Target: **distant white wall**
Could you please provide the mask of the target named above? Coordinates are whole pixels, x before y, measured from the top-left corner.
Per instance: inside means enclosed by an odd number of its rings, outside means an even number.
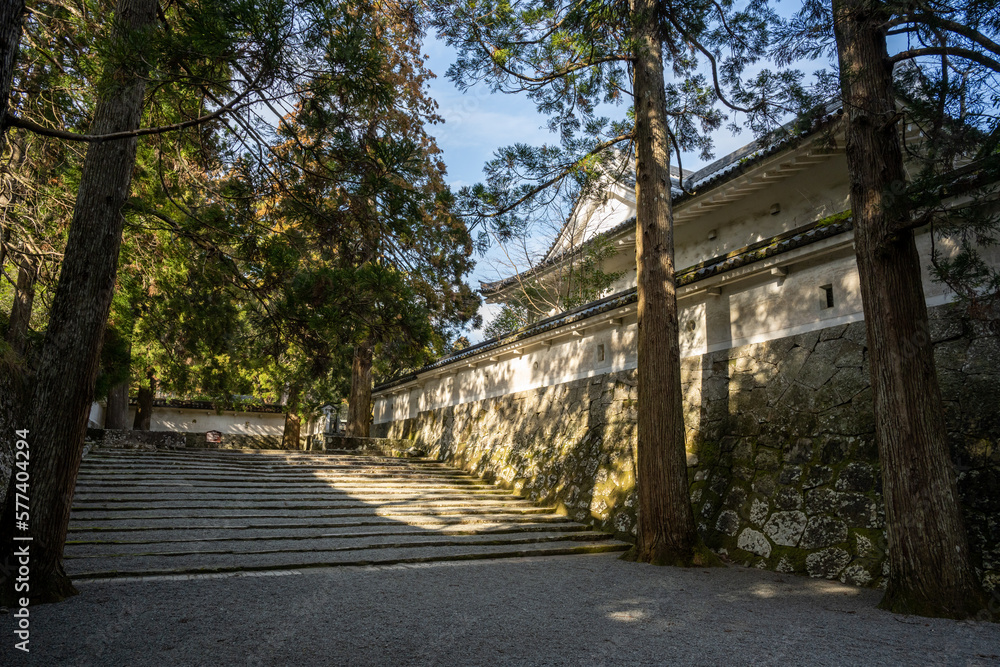
[[[150,426],[150,431],[163,431],[200,433],[215,430],[225,434],[260,435],[283,435],[285,414],[275,413],[224,411],[218,414],[214,411],[158,406],[153,408]],[[91,407],[90,419],[91,425],[104,425],[105,407],[96,401]],[[311,435],[315,420],[311,420],[302,424],[301,435]],[[135,416],[135,406],[130,406],[126,423],[131,424]]]
[[[92,403],[88,419],[88,427],[93,428],[99,428],[104,424],[105,412],[105,407],[101,404],[97,402]]]

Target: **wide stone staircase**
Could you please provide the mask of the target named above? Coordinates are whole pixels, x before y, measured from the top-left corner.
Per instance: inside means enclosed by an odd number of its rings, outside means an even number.
[[[78,478],[65,554],[65,569],[74,579],[293,570],[313,567],[390,564],[621,551],[630,546],[555,513],[554,508],[539,507],[436,461],[332,453],[210,450],[145,451],[97,449],[84,458]]]

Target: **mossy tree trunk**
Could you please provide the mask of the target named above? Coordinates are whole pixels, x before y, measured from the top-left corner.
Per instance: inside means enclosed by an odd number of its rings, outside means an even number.
[[[55,291],[30,405],[31,487],[31,599],[37,602],[58,600],[77,593],[61,564],[76,478],[82,455],[83,441],[97,373],[103,336],[115,283],[123,223],[121,209],[128,196],[138,140],[134,139],[92,143],[87,150],[58,284]],[[96,106],[90,134],[105,134],[138,129],[146,90],[141,58],[126,62],[110,61],[104,75],[104,91]],[[119,0],[115,8],[112,38],[123,43],[135,43],[135,34],[155,28],[157,4],[154,0]],[[2,545],[5,558],[12,558],[14,542],[5,534]]]
[[[904,197],[893,197],[905,181],[891,63],[888,57],[884,26],[889,18],[882,5],[868,0],[834,0],[833,4],[843,100],[847,118],[847,154],[857,256],[867,334],[877,438],[882,473],[888,535],[889,583],[881,606],[896,612],[959,618],[970,616],[985,607],[985,597],[975,580],[957,495],[954,468],[949,456],[943,406],[936,374],[919,258],[910,224],[910,211]]]
[[[638,536],[635,554],[637,560],[660,564],[692,565],[696,559],[698,540],[688,489],[681,386],[678,317],[674,273],[674,254],[669,169],[669,144],[657,0],[631,0],[634,42],[634,84],[637,212],[636,233],[638,312],[638,426],[637,438]]]

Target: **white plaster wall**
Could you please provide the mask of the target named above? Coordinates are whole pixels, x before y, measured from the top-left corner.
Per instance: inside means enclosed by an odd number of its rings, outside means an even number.
[[[154,407],[150,425],[150,431],[203,432],[214,430],[227,434],[260,435],[282,435],[284,427],[284,415],[280,413],[267,413],[226,411],[220,414],[210,410],[201,410],[167,407]],[[134,419],[135,407],[129,408],[128,424]],[[308,431],[304,427],[301,434],[308,435]]]
[[[88,419],[88,427],[100,428],[104,423],[106,407],[97,402],[93,402],[90,411]]]
[[[803,333],[863,319],[860,284],[850,232],[789,252],[769,262],[759,262],[681,289],[679,297],[681,352],[684,357]],[[566,329],[546,347],[539,340],[519,343],[523,354],[489,352],[474,360],[480,367],[446,367],[447,378],[425,373],[423,389],[412,384],[375,395],[375,423],[413,417],[424,411],[636,367],[635,317],[633,305],[624,325],[581,323],[587,327],[583,336],[573,337]],[[675,230],[676,266],[681,269],[849,209],[847,166],[841,153],[738,200],[677,225]],[[925,231],[917,234],[924,289],[929,307],[946,303],[953,297],[945,285],[933,281],[930,268],[931,236]],[[623,244],[620,254],[606,263],[605,271],[628,269],[615,291],[635,285],[634,246]],[[827,308],[824,285],[832,286],[834,306]],[[1000,249],[986,250],[995,265],[1000,265]],[[600,363],[594,355],[598,345],[605,345],[605,359]],[[770,265],[788,268],[785,276],[772,275]],[[938,249],[947,253],[955,249],[938,241]],[[780,214],[770,215],[774,203],[780,204]],[[717,295],[704,290],[710,286],[719,290]],[[716,239],[708,239],[710,230],[715,230]],[[788,159],[778,155],[771,163]]]
[[[792,263],[785,277],[773,276],[767,268],[735,282],[721,282],[721,292],[718,296],[701,291],[679,299],[681,355],[685,357],[798,334],[863,319],[859,279],[849,234],[845,234],[825,254],[808,256]],[[419,412],[562,383],[576,379],[637,367],[635,314],[620,325],[610,321],[582,324],[587,327],[583,336],[572,336],[567,329],[547,347],[538,342],[520,343],[523,354],[489,352],[477,360],[480,366],[446,367],[447,377],[425,374],[423,388],[411,384],[391,392],[380,392],[375,395],[375,423],[415,417]],[[916,236],[921,253],[925,293],[930,307],[949,301],[951,296],[945,286],[932,280],[929,268],[930,237],[926,233]],[[827,309],[824,285],[832,285],[835,305]],[[604,360],[598,360],[597,346],[604,345]]]

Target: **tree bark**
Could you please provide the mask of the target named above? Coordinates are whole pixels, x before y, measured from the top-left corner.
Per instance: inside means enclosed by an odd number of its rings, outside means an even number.
[[[847,154],[857,257],[868,343],[877,440],[881,464],[888,536],[889,582],[881,607],[901,613],[964,618],[984,608],[986,599],[974,576],[958,498],[953,464],[949,456],[942,402],[935,367],[918,254],[912,231],[898,232],[911,214],[904,198],[892,196],[905,182],[894,91],[883,26],[889,17],[880,3],[863,0],[834,0],[834,25],[840,63],[842,97],[847,117]]]
[[[634,39],[634,69],[637,221],[636,234],[638,313],[638,424],[637,443],[638,531],[635,555],[638,561],[660,564],[689,565],[701,560],[696,550],[699,543],[690,502],[687,473],[680,370],[679,330],[674,273],[674,254],[669,169],[669,142],[659,28],[657,0],[631,0]]]
[[[369,341],[365,341],[355,346],[353,359],[346,435],[352,437],[369,437],[370,433],[371,417],[372,372],[373,346]]]
[[[19,268],[16,289],[16,293],[12,307],[6,335],[6,340],[18,355],[24,355],[35,293],[35,284],[37,276],[37,270],[33,260],[25,257]]]
[[[4,0],[0,5],[0,62],[0,150],[5,143],[7,115],[15,61],[18,53],[22,30],[22,24],[25,7],[25,0]]]
[[[301,418],[294,412],[290,411],[285,413],[285,419],[282,440],[282,449],[291,450],[297,450],[301,448],[300,440],[301,426]]]
[[[287,401],[284,426],[282,440],[282,449],[299,450],[300,446],[301,420],[298,414],[301,388],[297,383],[290,388],[289,396]]]
[[[156,381],[153,372],[149,371],[147,374],[148,380],[148,386],[139,386],[137,401],[137,405],[132,427],[133,430],[145,431],[149,431],[151,427],[151,419],[155,394]]]
[[[114,288],[123,224],[121,209],[127,198],[135,159],[136,139],[94,143],[88,146],[59,280],[54,296],[31,404],[30,428],[32,508],[30,528],[32,569],[30,597],[35,602],[60,600],[77,592],[61,566],[74,488],[82,454],[83,439],[98,368],[102,340]],[[139,128],[145,84],[139,58],[120,66],[110,65],[104,74],[105,91],[96,106],[92,132],[99,135]],[[126,44],[126,34],[154,29],[156,17],[156,0],[118,0],[111,37]],[[4,555],[12,554],[13,542],[5,539]]]
[[[125,429],[129,428],[127,419],[128,415],[128,402],[129,382],[125,381],[111,388],[108,393],[104,427],[106,429]]]

